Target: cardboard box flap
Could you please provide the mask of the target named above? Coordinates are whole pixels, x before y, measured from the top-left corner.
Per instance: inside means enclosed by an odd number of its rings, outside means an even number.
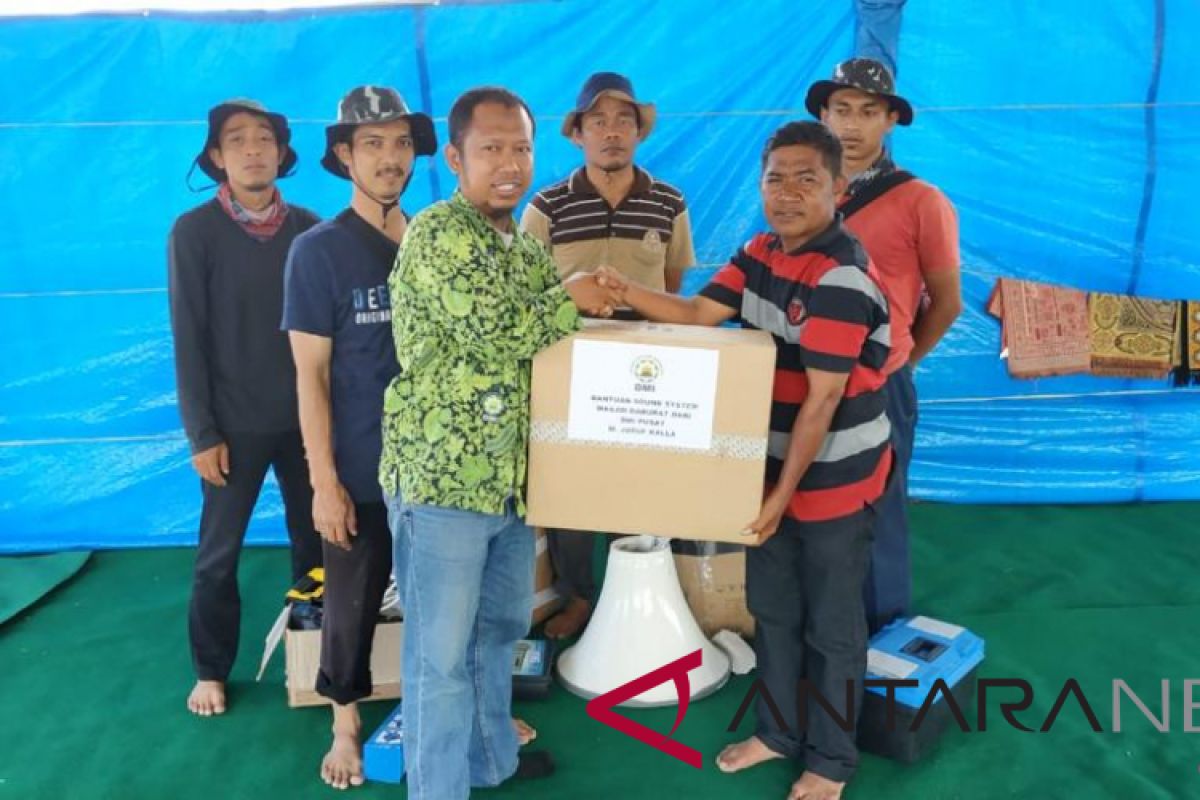
[[[717,347],[726,348],[769,346],[774,351],[773,338],[764,331],[732,327],[718,327],[661,323],[646,321],[618,321],[585,319],[582,334],[590,339],[636,343],[654,342],[679,346],[709,348]],[[555,347],[565,344],[565,340],[556,343]]]

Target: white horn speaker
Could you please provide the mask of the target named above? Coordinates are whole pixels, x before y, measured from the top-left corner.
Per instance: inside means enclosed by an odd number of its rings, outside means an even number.
[[[596,697],[700,649],[702,653],[701,666],[688,672],[690,699],[698,699],[719,690],[729,678],[730,664],[727,655],[703,635],[690,610],[681,590],[668,540],[650,536],[636,536],[619,539],[611,545],[603,588],[590,622],[578,642],[559,656],[557,663],[559,678],[569,691],[584,698]],[[669,680],[620,705],[631,707],[674,706],[678,701],[674,682]]]

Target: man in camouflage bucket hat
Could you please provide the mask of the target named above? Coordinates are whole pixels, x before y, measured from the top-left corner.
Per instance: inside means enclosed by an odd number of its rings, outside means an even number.
[[[911,582],[907,514],[907,478],[917,419],[917,397],[912,370],[936,346],[962,309],[957,214],[948,199],[934,186],[895,166],[886,147],[886,139],[896,125],[909,126],[914,119],[913,108],[896,92],[892,74],[882,63],[866,58],[855,58],[837,65],[831,80],[816,81],[807,92],[806,107],[836,134],[843,144],[843,170],[850,182],[838,205],[846,227],[862,241],[878,270],[890,303],[893,351],[883,371],[887,374],[888,415],[891,422],[897,463],[888,489],[878,503],[871,565],[864,590],[869,629],[873,633],[909,610]]]
[[[417,156],[434,154],[437,144],[431,119],[425,114],[411,112],[398,92],[387,87],[363,86],[351,90],[340,102],[337,122],[327,128],[323,167],[353,185],[350,207],[296,239],[288,258],[282,326],[289,334],[298,377],[301,427],[312,476],[314,525],[322,536],[326,580],[320,668],[315,689],[332,702],[333,742],[321,765],[322,780],[340,790],[363,783],[360,720],[356,702],[372,694],[370,661],[376,621],[391,570],[392,542],[382,493],[376,478],[381,444],[380,424],[384,389],[397,370],[390,328],[392,309],[386,283],[409,220],[400,204]]]

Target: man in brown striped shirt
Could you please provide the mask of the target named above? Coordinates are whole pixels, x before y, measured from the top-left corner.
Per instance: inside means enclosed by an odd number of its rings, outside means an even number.
[[[536,193],[520,220],[522,228],[542,240],[549,248],[562,277],[601,266],[612,266],[639,284],[677,292],[683,269],[695,263],[689,215],[684,197],[678,189],[655,178],[632,162],[637,147],[652,132],[657,114],[653,104],[637,102],[630,80],[614,73],[597,73],[588,79],[578,97],[575,109],[566,115],[561,132],[581,148],[586,163],[567,178]]]
[[[677,293],[683,270],[695,262],[689,215],[683,193],[634,164],[635,149],[651,133],[657,116],[654,104],[638,102],[630,79],[616,73],[600,72],[587,79],[572,111],[566,115],[560,131],[582,150],[585,164],[569,177],[538,192],[523,212],[521,228],[546,243],[562,278],[604,266],[612,267],[639,285]],[[558,579],[557,590],[568,599],[564,610],[546,623],[546,634],[552,638],[570,637],[586,623],[597,594],[593,577],[592,558],[596,542],[593,534],[549,531],[548,545]]]

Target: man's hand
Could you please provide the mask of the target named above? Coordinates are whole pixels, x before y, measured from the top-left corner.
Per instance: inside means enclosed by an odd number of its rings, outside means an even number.
[[[320,535],[332,544],[348,551],[351,545],[350,536],[357,536],[357,526],[354,503],[345,488],[340,482],[335,481],[327,485],[314,487],[313,504],[313,518],[314,526]]]
[[[788,495],[783,495],[777,490],[773,490],[764,502],[759,516],[742,531],[743,536],[757,536],[757,544],[761,546],[777,533],[790,499]]]
[[[191,460],[194,468],[203,480],[217,487],[223,487],[227,485],[226,477],[230,472],[229,452],[227,444],[223,442],[206,450],[194,454]]]
[[[564,287],[579,310],[589,315],[606,318],[612,316],[615,309],[621,304],[619,295],[616,291],[601,286],[593,273],[581,273],[573,276],[564,283]]]
[[[624,295],[629,287],[629,281],[627,277],[613,267],[606,265],[602,265],[593,272],[598,285],[613,292],[621,303],[624,303]]]

